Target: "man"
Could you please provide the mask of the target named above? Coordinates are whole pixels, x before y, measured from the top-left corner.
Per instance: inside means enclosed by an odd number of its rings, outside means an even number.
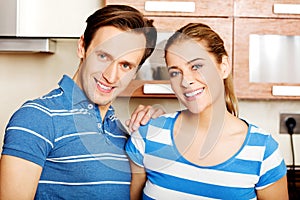
[[[0,199],[94,199],[129,199],[130,169],[128,159],[123,149],[127,138],[127,132],[115,116],[111,105],[113,100],[123,91],[135,76],[139,68],[151,54],[155,46],[157,33],[150,20],[145,19],[141,13],[131,7],[118,5],[110,5],[98,10],[87,19],[87,26],[83,36],[79,40],[77,53],[81,60],[78,70],[72,79],[64,75],[59,84],[59,88],[40,98],[25,103],[12,117],[7,127],[6,131],[1,160]],[[133,121],[138,122],[144,119],[148,119],[151,114],[149,107],[141,107],[135,112]]]

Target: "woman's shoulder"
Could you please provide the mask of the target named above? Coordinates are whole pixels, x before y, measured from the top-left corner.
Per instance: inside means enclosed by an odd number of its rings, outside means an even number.
[[[272,136],[272,133],[255,124],[248,122],[247,121],[248,127],[248,144],[252,146],[272,146],[277,149],[278,143]]]
[[[176,119],[180,112],[180,111],[172,113],[164,114],[154,119],[150,119],[147,124],[143,125],[139,127],[139,133],[145,135],[149,132],[161,130],[168,130],[172,129],[173,126]]]

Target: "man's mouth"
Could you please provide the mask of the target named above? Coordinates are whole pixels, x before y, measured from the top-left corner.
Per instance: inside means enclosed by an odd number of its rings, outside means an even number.
[[[97,80],[98,79],[95,79],[96,83],[97,84],[99,89],[102,91],[107,92],[112,92],[110,91],[114,88],[113,87],[105,85]]]
[[[204,88],[202,88],[188,93],[184,93],[184,95],[185,97],[190,98],[200,94],[204,91]]]

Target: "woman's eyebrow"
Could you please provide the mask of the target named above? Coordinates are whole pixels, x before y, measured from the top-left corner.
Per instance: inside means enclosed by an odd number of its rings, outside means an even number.
[[[190,64],[199,60],[204,61],[202,60],[206,60],[203,58],[197,58],[193,59],[187,62],[187,64]]]
[[[203,58],[197,58],[193,59],[187,62],[187,64],[190,64],[197,61],[201,60],[202,61],[206,59]],[[172,69],[178,69],[178,67],[174,66],[168,66],[168,71]]]
[[[167,69],[168,71],[172,69],[178,69],[178,67],[174,66],[169,66],[171,67],[167,67]]]

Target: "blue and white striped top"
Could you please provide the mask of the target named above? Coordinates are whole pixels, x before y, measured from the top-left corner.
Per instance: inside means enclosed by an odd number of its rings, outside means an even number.
[[[256,199],[256,190],[264,188],[282,178],[286,173],[286,167],[283,159],[279,151],[277,142],[272,138],[270,134],[265,132],[254,125],[249,124],[248,132],[244,143],[238,152],[228,160],[220,164],[213,166],[199,166],[188,161],[181,156],[174,143],[173,132],[174,123],[180,112],[172,114],[168,114],[152,120],[146,125],[139,128],[139,130],[132,134],[131,138],[127,141],[126,148],[127,153],[134,163],[145,168],[148,180],[143,191],[143,199],[164,199],[181,200],[186,199],[190,200],[197,199],[248,199]]]
[[[130,182],[131,176],[129,162],[126,153],[124,149],[127,138],[127,132],[116,117],[113,108],[110,107],[102,123],[102,121],[98,107],[89,101],[84,94],[71,78],[64,76],[60,83],[60,87],[52,91],[48,94],[36,100],[26,102],[12,117],[6,129],[4,145],[2,154],[10,155],[22,158],[35,163],[43,167],[42,174],[38,186],[35,199],[121,199],[119,200],[129,199]]]

